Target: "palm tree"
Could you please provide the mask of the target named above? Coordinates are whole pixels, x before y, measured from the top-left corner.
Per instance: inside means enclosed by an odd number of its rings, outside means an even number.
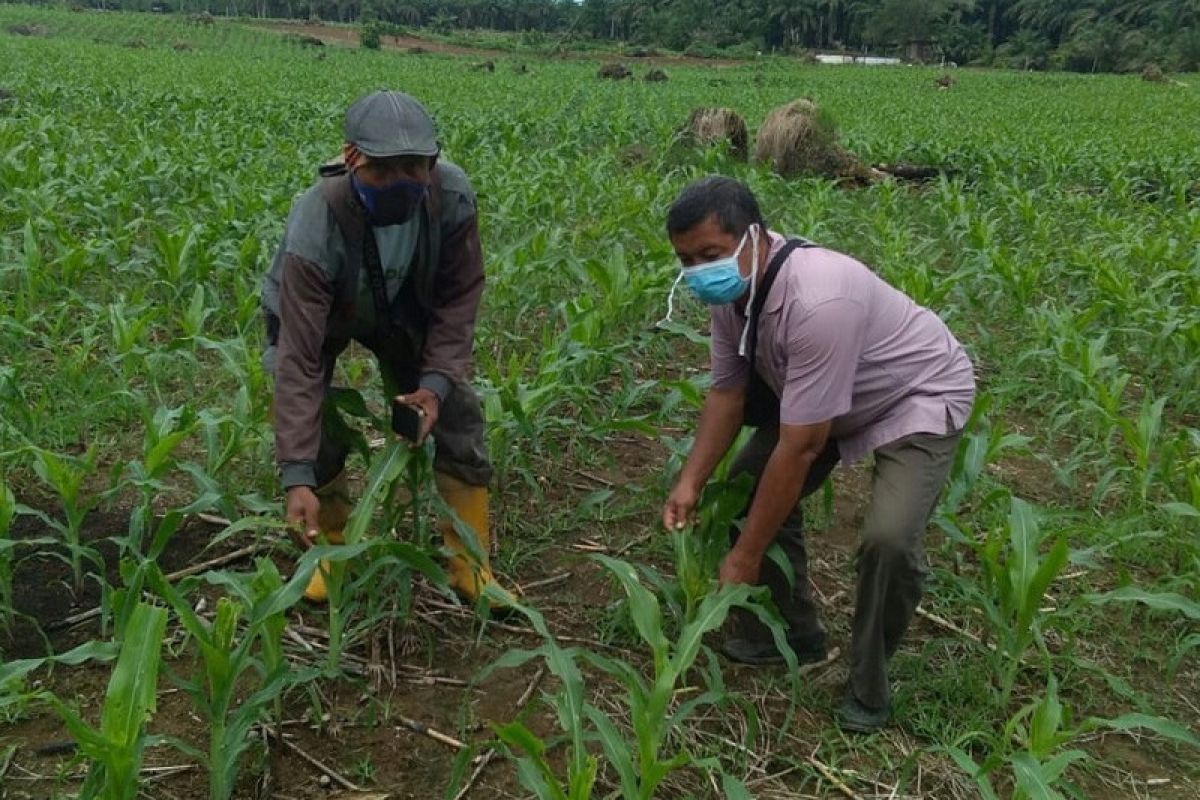
[[[1084,10],[1087,4],[1076,0],[1016,0],[1013,8],[1020,23],[1024,26],[1032,28],[1049,40],[1055,43],[1060,43],[1073,26],[1080,12]]]

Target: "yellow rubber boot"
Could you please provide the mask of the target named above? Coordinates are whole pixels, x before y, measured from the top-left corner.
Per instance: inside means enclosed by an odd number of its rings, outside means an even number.
[[[491,542],[488,506],[488,491],[486,487],[472,486],[444,473],[437,473],[435,477],[438,490],[442,497],[464,523],[473,530],[478,541],[482,559],[476,562],[455,531],[452,519],[444,519],[439,523],[445,547],[454,554],[449,560],[447,567],[451,586],[463,599],[473,604],[477,602],[485,587],[497,583],[490,567],[489,557]],[[494,609],[504,608],[504,604],[491,601],[490,606]]]
[[[314,491],[320,502],[318,517],[318,530],[328,544],[344,544],[343,532],[352,509],[347,478],[344,469],[328,483]],[[323,603],[327,601],[328,594],[325,579],[329,569],[329,561],[323,558],[314,572],[304,593],[304,598],[316,603]]]

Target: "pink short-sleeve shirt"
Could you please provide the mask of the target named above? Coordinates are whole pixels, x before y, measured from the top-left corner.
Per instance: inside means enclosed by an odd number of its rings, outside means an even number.
[[[798,425],[832,421],[831,433],[845,462],[852,462],[881,446],[915,433],[943,434],[963,428],[971,412],[975,391],[973,367],[963,348],[936,314],[918,305],[855,259],[824,248],[799,248],[783,263],[764,305],[759,325],[756,358],[761,376],[781,399],[780,423]],[[711,308],[712,385],[717,388],[744,388],[749,375],[748,362],[737,353],[745,318],[733,303]],[[771,257],[783,246],[784,238],[771,233]]]

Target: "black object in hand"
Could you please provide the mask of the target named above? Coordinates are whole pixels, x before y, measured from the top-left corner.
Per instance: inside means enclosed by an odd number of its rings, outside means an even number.
[[[416,443],[419,439],[421,427],[425,411],[417,407],[404,403],[397,399],[392,400],[392,427],[393,431],[411,442]]]

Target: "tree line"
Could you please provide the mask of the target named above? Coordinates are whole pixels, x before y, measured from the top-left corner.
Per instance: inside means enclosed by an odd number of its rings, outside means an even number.
[[[1137,71],[1150,64],[1177,71],[1200,70],[1200,0],[86,0],[96,7],[269,17],[308,18],[346,22],[371,20],[448,32],[458,29],[490,29],[556,37],[557,41],[586,38],[710,55],[723,53],[837,51],[904,55],[921,59],[1028,69],[1063,69],[1088,72]]]

